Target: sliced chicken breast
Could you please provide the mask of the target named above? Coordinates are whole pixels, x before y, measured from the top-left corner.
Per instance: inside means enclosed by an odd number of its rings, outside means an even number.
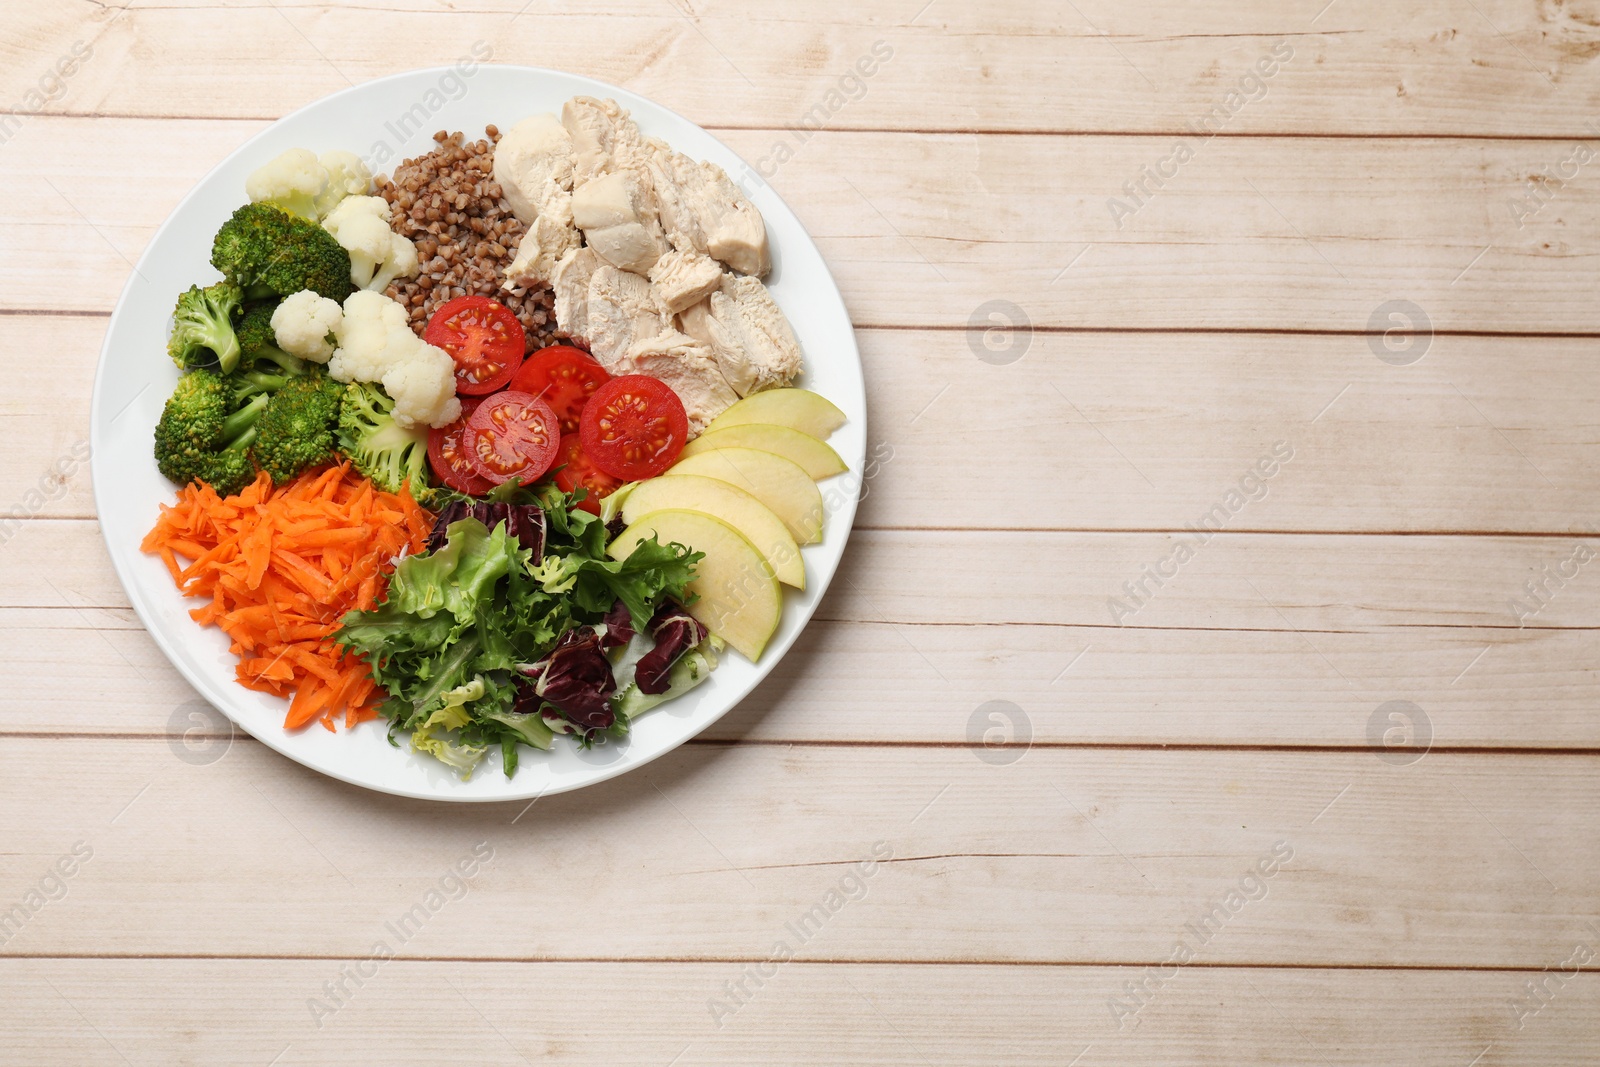
[[[605,173],[625,168],[642,166],[647,154],[644,139],[626,110],[614,101],[581,96],[567,101],[562,110],[561,122],[573,142],[575,184],[581,184]]]
[[[720,167],[708,162],[697,162],[653,140],[647,167],[662,224],[674,247],[710,255],[738,272],[762,277],[771,269],[770,252],[764,222],[759,212]]]
[[[555,296],[555,312],[558,325],[573,335],[586,338],[588,334],[588,311],[589,289],[592,276],[604,264],[590,248],[575,248],[562,257],[552,275],[551,283]]]
[[[710,421],[739,399],[722,375],[708,345],[680,332],[669,330],[633,344],[612,373],[649,375],[666,383],[683,403],[688,419],[691,438],[702,432]]]
[[[588,286],[585,330],[582,335],[589,341],[592,354],[610,373],[628,373],[615,369],[636,341],[654,337],[671,329],[671,316],[656,300],[650,283],[643,277],[602,263],[593,272]]]
[[[663,254],[649,272],[649,277],[656,291],[658,300],[671,312],[677,313],[707,298],[720,287],[723,271],[721,263],[697,251],[674,249]]]
[[[678,315],[681,330],[709,346],[727,382],[742,396],[790,383],[803,367],[803,356],[790,324],[763,283],[753,277],[724,273],[718,291]]]
[[[571,199],[574,170],[574,152],[571,137],[553,114],[543,113],[524,120],[503,135],[494,150],[494,177],[516,217],[528,227],[502,285],[507,288],[532,280],[549,280],[559,259],[580,244],[580,236],[572,218]]]
[[[654,205],[645,187],[633,173],[625,170],[601,175],[580,184],[571,198],[573,219],[590,247],[603,259],[615,267],[645,276],[669,247],[661,230]]]

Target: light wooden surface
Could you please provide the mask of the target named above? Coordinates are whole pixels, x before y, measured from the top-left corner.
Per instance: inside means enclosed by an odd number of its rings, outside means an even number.
[[[605,2],[577,7],[519,0],[103,4],[72,1],[0,13],[0,105],[13,106],[79,40],[91,54],[40,114],[21,113],[0,153],[0,431],[0,501],[32,512],[0,546],[1,912],[35,890],[52,898],[0,947],[6,1064],[1187,1064],[1592,1064],[1600,961],[1600,562],[1528,596],[1583,543],[1599,553],[1600,158],[1530,200],[1530,181],[1600,142],[1600,6],[1581,0],[1185,4]],[[446,808],[365,793],[308,773],[246,738],[190,727],[191,693],[137,623],[103,553],[86,469],[46,476],[87,434],[89,385],[109,310],[149,236],[196,179],[269,120],[349,83],[456,59],[478,40],[501,62],[560,66],[629,86],[708,126],[757,166],[877,41],[894,55],[768,178],[817,236],[857,322],[879,455],[845,563],[814,624],[761,688],[706,735],[638,773],[531,807]],[[1276,445],[1294,453],[1165,584],[1128,595]],[[1407,363],[1370,332],[1397,299],[1422,308]],[[1194,153],[1142,206],[1123,190],[1182,143]],[[1288,55],[1232,115],[1214,111],[1263,55]],[[1432,749],[1382,753],[1371,739],[1407,718]],[[985,335],[987,301],[1007,301],[1021,329]],[[465,882],[440,881],[476,844],[493,855]],[[443,887],[403,943],[386,926]],[[76,846],[89,855],[59,884],[46,876]]]

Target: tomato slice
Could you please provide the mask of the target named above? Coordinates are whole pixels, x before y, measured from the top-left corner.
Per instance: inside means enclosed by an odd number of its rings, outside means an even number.
[[[477,474],[462,446],[462,437],[468,418],[481,402],[474,398],[462,398],[462,415],[453,423],[430,430],[427,453],[430,465],[437,478],[447,487],[472,496],[481,496],[493,488],[493,484]]]
[[[526,333],[521,323],[509,309],[488,297],[469,295],[451,300],[436,311],[424,333],[424,341],[449,353],[456,363],[456,392],[462,395],[485,395],[503,387],[522,365],[526,343]]]
[[[582,412],[580,431],[583,451],[598,470],[615,478],[630,481],[652,477],[665,471],[678,457],[688,440],[688,424],[685,409],[676,394],[661,380],[645,375],[628,375],[610,379],[595,392]]]
[[[527,485],[537,479],[552,465],[559,445],[559,423],[548,404],[534,395],[507,390],[486,398],[468,418],[462,437],[462,449],[476,474],[497,486],[514,478]]]
[[[579,427],[581,413],[588,400],[599,387],[610,380],[610,376],[594,358],[582,350],[570,345],[555,345],[540,350],[531,355],[511,380],[510,389],[538,395],[549,404],[559,418],[562,434],[576,433]]]
[[[595,515],[600,515],[599,501],[608,496],[624,483],[597,469],[583,450],[580,434],[570,432],[560,439],[556,464],[558,468],[553,476],[555,483],[563,492],[570,493],[580,486],[587,490],[587,496],[576,506]]]

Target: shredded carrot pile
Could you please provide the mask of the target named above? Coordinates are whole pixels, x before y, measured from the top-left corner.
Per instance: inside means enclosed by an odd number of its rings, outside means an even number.
[[[266,473],[241,492],[225,499],[201,482],[182,489],[176,506],[163,506],[160,520],[142,542],[143,551],[161,555],[183,595],[208,598],[210,603],[189,613],[203,625],[216,625],[233,640],[232,651],[241,657],[236,674],[244,687],[292,698],[284,725],[293,730],[318,719],[331,732],[341,712],[347,727],[374,717],[384,693],[372,680],[368,663],[330,641],[346,611],[371,609],[385,592],[392,558],[423,550],[431,517],[405,491],[398,495],[382,492],[346,464],[308,472],[275,491]]]

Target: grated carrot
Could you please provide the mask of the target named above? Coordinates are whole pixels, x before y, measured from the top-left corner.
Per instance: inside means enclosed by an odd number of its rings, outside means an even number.
[[[143,551],[160,555],[182,593],[208,601],[189,613],[200,624],[218,626],[232,641],[232,651],[241,658],[236,671],[240,685],[290,699],[284,726],[293,730],[317,721],[332,731],[341,715],[347,728],[376,717],[376,706],[387,694],[373,682],[367,662],[344,651],[330,639],[346,611],[370,609],[384,593],[395,555],[422,552],[432,517],[408,495],[384,493],[345,464],[307,473],[276,490],[265,473],[234,497],[222,498],[209,486],[197,482],[179,492],[177,505],[161,507],[161,516],[142,544]]]

